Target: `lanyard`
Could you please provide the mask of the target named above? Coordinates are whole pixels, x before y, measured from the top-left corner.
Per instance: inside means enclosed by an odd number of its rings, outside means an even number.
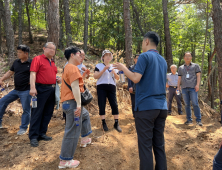
[[[156,50],[152,49],[147,51],[152,51],[158,53],[160,53]]]
[[[187,70],[187,65],[185,65],[186,67],[185,67],[187,72],[187,74],[189,70],[191,65],[188,67],[188,68]]]

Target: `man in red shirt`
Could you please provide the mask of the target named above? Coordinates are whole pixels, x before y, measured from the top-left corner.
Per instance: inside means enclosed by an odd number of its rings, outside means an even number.
[[[47,42],[43,48],[44,54],[34,57],[34,58],[31,65],[30,72],[30,95],[32,96],[36,96],[37,98],[37,108],[32,108],[31,118],[29,130],[29,135],[30,143],[32,147],[36,147],[38,146],[38,142],[39,140],[43,140],[47,141],[52,140],[52,138],[46,135],[47,129],[53,113],[55,102],[55,87],[56,81],[60,83],[61,79],[56,80],[57,68],[54,62],[53,58],[55,55],[56,47],[54,43],[52,42]]]

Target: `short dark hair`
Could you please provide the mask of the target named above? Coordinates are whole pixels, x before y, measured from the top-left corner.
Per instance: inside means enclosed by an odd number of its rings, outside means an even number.
[[[78,52],[82,53],[81,52],[80,49],[78,47],[74,46],[69,46],[71,47],[66,48],[64,52],[65,57],[68,61],[70,58],[71,54],[75,54],[74,55]]]
[[[133,57],[135,58],[141,54],[137,54]]]
[[[19,45],[17,48],[17,50],[21,50],[21,51],[29,53],[30,52],[30,48],[28,46],[24,45]]]
[[[151,43],[153,43],[157,46],[158,46],[160,39],[159,35],[155,32],[151,31],[147,32],[144,36],[144,39],[149,39]]]
[[[192,57],[192,53],[190,51],[186,51],[184,54],[184,58],[186,54],[189,53],[191,54],[191,58]]]

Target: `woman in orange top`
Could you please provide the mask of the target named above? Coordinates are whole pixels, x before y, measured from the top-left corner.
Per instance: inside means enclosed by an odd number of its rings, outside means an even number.
[[[62,78],[61,93],[61,99],[63,111],[66,113],[66,124],[65,131],[62,143],[61,151],[60,156],[60,161],[59,168],[74,168],[78,166],[80,162],[76,160],[73,160],[73,156],[75,152],[80,134],[80,132],[82,137],[81,141],[81,145],[87,146],[86,145],[91,143],[91,138],[88,138],[88,135],[92,133],[90,121],[89,114],[83,114],[81,104],[81,96],[80,92],[84,92],[84,85],[82,76],[77,66],[81,63],[81,57],[80,55],[81,51],[76,47],[71,46],[71,47],[66,48],[64,54],[67,60],[68,60],[68,64],[65,66],[64,71]],[[79,125],[73,120],[77,117],[79,117]],[[72,87],[72,92],[66,84],[66,83]]]

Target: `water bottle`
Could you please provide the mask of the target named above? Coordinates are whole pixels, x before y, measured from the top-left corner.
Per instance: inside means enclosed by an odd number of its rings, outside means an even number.
[[[2,88],[0,90],[0,92],[4,91],[6,89]],[[1,88],[1,85],[0,86]]]
[[[120,80],[123,84],[125,81],[125,76],[123,71],[119,71],[120,79]]]
[[[177,95],[180,95],[180,91],[178,90],[176,90]]]
[[[75,117],[74,115],[74,123],[77,125],[75,126],[79,126],[79,117]]]
[[[34,96],[32,98],[32,108],[37,108],[37,98],[38,97]]]

